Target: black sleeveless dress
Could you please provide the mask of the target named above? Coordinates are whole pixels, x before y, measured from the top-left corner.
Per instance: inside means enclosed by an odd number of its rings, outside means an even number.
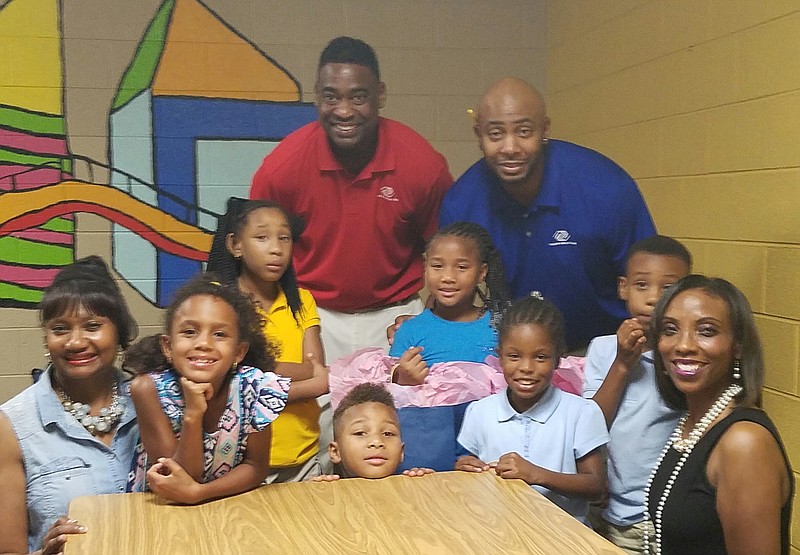
[[[770,431],[781,449],[791,481],[789,500],[781,510],[781,554],[789,554],[789,529],[794,486],[792,471],[786,452],[777,430],[771,420],[762,410],[754,408],[735,408],[732,413],[712,427],[698,442],[681,470],[668,498],[661,518],[662,528],[662,554],[667,555],[726,555],[723,531],[716,509],[716,491],[708,481],[705,470],[707,461],[712,450],[726,430],[734,423],[740,421],[755,422]],[[657,506],[666,484],[682,454],[670,447],[653,480],[648,501],[649,514],[654,518]]]

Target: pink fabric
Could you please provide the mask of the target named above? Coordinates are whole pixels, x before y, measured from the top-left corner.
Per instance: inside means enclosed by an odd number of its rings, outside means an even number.
[[[551,382],[552,385],[566,392],[581,396],[583,393],[583,385],[585,357],[568,356],[561,359],[558,366],[553,375]]]
[[[390,383],[390,372],[397,359],[386,355],[385,350],[378,348],[366,348],[331,363],[329,379],[331,402],[334,409],[352,388],[359,384],[368,382],[383,383],[392,394],[397,407],[422,407],[449,406],[481,399],[504,389],[506,384],[498,359],[493,356],[487,357],[486,363],[460,362],[437,363],[432,365],[424,384],[417,386],[403,386]],[[562,360],[552,379],[552,384],[567,392],[579,395],[582,393],[583,357],[568,357]]]

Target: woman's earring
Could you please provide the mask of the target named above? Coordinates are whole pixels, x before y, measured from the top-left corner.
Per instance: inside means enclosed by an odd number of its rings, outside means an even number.
[[[741,378],[740,367],[740,363],[739,359],[735,359],[734,361],[733,374],[733,379],[736,380],[740,380]]]
[[[46,343],[44,343],[43,346],[45,350],[45,358],[49,361],[47,362],[51,361],[51,354],[48,348]]]

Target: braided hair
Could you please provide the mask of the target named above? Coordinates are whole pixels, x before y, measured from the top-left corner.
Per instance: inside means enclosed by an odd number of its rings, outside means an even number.
[[[548,332],[555,348],[556,355],[561,356],[566,350],[566,343],[564,323],[564,319],[558,308],[552,303],[544,299],[537,291],[530,296],[516,300],[506,310],[498,327],[498,340],[501,345],[512,328],[522,325],[538,325]]]
[[[249,343],[249,348],[241,364],[255,367],[265,371],[272,371],[275,367],[276,348],[264,338],[262,321],[253,304],[235,285],[227,285],[220,282],[215,274],[201,274],[192,279],[179,289],[165,313],[164,328],[166,335],[171,333],[176,311],[191,297],[200,296],[210,296],[221,300],[229,305],[237,316],[238,341]],[[150,372],[164,370],[170,367],[161,349],[160,334],[155,334],[144,338],[128,349],[123,365],[124,369],[135,374],[142,374]]]
[[[453,223],[440,229],[429,241],[426,251],[427,255],[431,245],[438,239],[446,237],[454,237],[473,240],[477,247],[480,264],[487,264],[487,273],[485,278],[486,288],[485,292],[479,287],[475,289],[485,308],[491,312],[491,325],[496,329],[504,312],[509,305],[511,297],[506,280],[504,266],[499,252],[495,247],[489,234],[484,227],[475,223],[462,221]]]
[[[267,200],[248,200],[232,196],[228,201],[226,214],[219,220],[217,230],[214,236],[208,259],[207,271],[217,274],[222,283],[238,286],[238,279],[241,274],[243,261],[233,256],[227,248],[227,238],[230,234],[237,239],[248,222],[249,215],[260,209],[276,209],[284,215],[289,223],[292,242],[297,241],[305,227],[303,220],[299,217],[289,213],[278,203]],[[293,316],[297,322],[302,306],[295,271],[291,259],[286,270],[278,282],[285,295]]]

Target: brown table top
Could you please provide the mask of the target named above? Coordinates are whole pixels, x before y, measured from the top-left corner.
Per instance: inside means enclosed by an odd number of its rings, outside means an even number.
[[[68,540],[64,554],[170,554],[276,554],[293,553],[334,555],[356,553],[381,554],[463,553],[502,554],[520,553],[550,555],[619,554],[623,552],[590,530],[520,480],[504,480],[490,473],[445,472],[422,477],[395,476],[380,480],[349,479],[331,483],[296,483],[264,486],[250,492],[197,506],[172,506],[152,494],[122,494],[75,498],[70,505],[69,515],[88,527],[87,534],[73,536]]]

